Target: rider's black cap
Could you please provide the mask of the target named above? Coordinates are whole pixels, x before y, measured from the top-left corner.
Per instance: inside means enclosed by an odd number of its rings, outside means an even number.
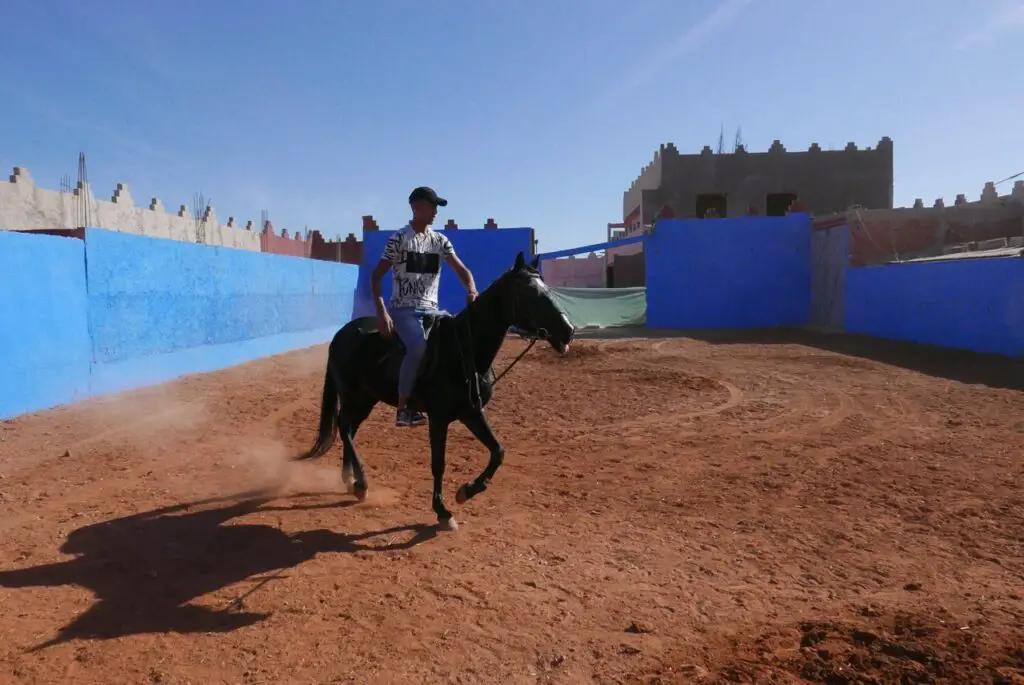
[[[444,207],[448,204],[447,200],[438,196],[436,192],[432,188],[426,187],[416,187],[411,193],[409,197],[409,203],[411,204],[417,201],[423,200],[431,203],[436,206]]]

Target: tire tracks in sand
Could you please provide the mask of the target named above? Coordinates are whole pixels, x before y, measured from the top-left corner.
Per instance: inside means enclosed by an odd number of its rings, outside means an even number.
[[[654,431],[667,429],[680,436],[679,427],[683,423],[720,414],[740,405],[745,396],[743,391],[734,384],[708,375],[692,373],[684,370],[672,370],[689,378],[699,380],[718,387],[722,393],[726,395],[725,399],[709,407],[698,409],[692,409],[692,400],[684,398],[669,402],[664,408],[652,414],[598,426],[592,427],[587,434],[573,438],[574,441],[582,441],[597,436],[603,437],[617,435],[625,439],[649,435]],[[631,357],[619,352],[609,351],[605,357],[623,362],[626,368],[641,368],[663,374],[667,371],[664,366]],[[664,421],[668,417],[672,421]]]
[[[796,404],[780,414],[765,419],[739,418],[751,431],[745,436],[752,441],[781,442],[801,441],[810,435],[827,431],[860,412],[859,405],[850,394],[840,389],[827,387],[821,389],[831,397],[830,407],[824,415],[809,422],[801,422],[801,417],[822,406],[806,388],[807,378],[793,378],[798,383],[806,387],[797,390]],[[596,427],[583,436],[578,436],[575,440],[584,440],[596,434],[602,437],[621,436],[624,440],[649,435],[652,431],[669,430],[676,436],[692,436],[707,432],[706,427],[681,434],[679,430],[681,425],[698,418],[704,418],[722,414],[740,406],[747,400],[756,398],[729,381],[712,376],[681,371],[691,378],[704,380],[721,388],[728,396],[725,400],[711,407],[697,410],[688,410],[693,402],[688,398],[668,403],[661,411],[643,416]],[[607,351],[607,358],[618,360],[628,367],[638,367],[665,373],[665,365],[638,359],[623,352]],[[757,431],[787,423],[797,423],[795,427],[766,432]],[[672,341],[663,340],[652,343],[651,349],[656,352]],[[807,363],[816,363],[818,358],[810,358]],[[666,355],[668,360],[674,359],[676,355]],[[804,360],[793,358],[795,364]]]

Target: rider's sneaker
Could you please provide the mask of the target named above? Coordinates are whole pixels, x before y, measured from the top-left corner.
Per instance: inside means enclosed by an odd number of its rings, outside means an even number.
[[[421,425],[426,421],[426,417],[422,413],[405,408],[397,410],[396,422],[396,426],[401,427],[405,427]]]

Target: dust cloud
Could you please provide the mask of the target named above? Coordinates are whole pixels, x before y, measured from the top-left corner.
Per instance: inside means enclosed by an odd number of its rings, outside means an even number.
[[[290,448],[280,441],[268,438],[247,436],[239,439],[240,446],[236,454],[230,456],[228,462],[233,472],[239,476],[231,486],[262,491],[279,496],[345,492],[339,464],[336,460],[333,465],[291,461],[296,453],[295,447]]]

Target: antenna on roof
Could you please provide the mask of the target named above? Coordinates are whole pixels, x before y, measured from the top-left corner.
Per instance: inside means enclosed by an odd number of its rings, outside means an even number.
[[[78,198],[75,204],[75,211],[76,227],[81,228],[88,227],[91,223],[91,209],[90,198],[91,194],[89,187],[88,174],[84,152],[79,152],[77,185],[78,191]]]

